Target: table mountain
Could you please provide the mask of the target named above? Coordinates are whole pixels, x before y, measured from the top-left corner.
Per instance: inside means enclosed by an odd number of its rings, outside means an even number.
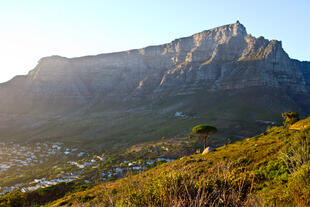
[[[47,137],[61,139],[88,140],[93,139],[101,142],[121,140],[125,143],[157,138],[169,135],[186,134],[188,129],[196,122],[211,122],[223,128],[221,136],[232,136],[241,137],[254,133],[248,123],[266,123],[266,119],[273,120],[278,118],[281,111],[294,110],[306,115],[310,110],[310,63],[291,59],[282,47],[281,41],[268,40],[263,37],[254,37],[247,33],[246,28],[238,22],[201,32],[188,37],[180,38],[166,44],[121,52],[74,58],[68,58],[57,56],[46,57],[39,60],[38,65],[25,76],[17,76],[8,82],[0,84],[0,94],[1,132],[3,137],[27,140]],[[188,118],[176,119],[173,114],[181,110]],[[225,131],[225,127],[234,125],[237,131]]]

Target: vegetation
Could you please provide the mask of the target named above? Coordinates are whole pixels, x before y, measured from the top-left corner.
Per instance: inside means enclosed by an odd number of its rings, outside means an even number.
[[[114,152],[118,153],[120,149],[124,149],[133,145],[156,140],[164,135],[166,137],[186,137],[193,126],[203,123],[207,123],[212,126],[216,126],[219,130],[212,140],[212,145],[224,145],[227,141],[226,137],[230,137],[234,141],[240,140],[241,138],[253,136],[264,131],[269,123],[260,122],[257,120],[273,120],[279,123],[281,115],[279,107],[276,104],[271,107],[265,107],[267,103],[288,103],[286,98],[275,96],[275,92],[271,89],[265,90],[257,88],[253,88],[250,93],[240,90],[240,93],[231,93],[227,90],[220,93],[201,90],[194,94],[184,94],[169,96],[152,100],[141,100],[139,105],[129,101],[123,104],[114,104],[108,101],[92,107],[92,112],[81,114],[73,113],[69,115],[58,117],[51,117],[44,126],[38,125],[28,128],[24,127],[20,130],[15,127],[12,128],[12,135],[8,136],[2,136],[0,140],[7,141],[15,140],[18,142],[30,141],[37,142],[62,142],[71,146],[77,146],[85,150],[90,150],[97,153],[105,151]],[[188,116],[185,118],[181,118],[175,117],[175,112],[181,112]]]
[[[6,206],[14,207],[33,206],[43,204],[52,200],[55,200],[60,198],[67,194],[65,193],[85,190],[85,189],[90,187],[91,186],[78,182],[71,182],[69,183],[60,183],[56,185],[45,188],[41,188],[35,191],[31,191],[29,192],[23,193],[17,190],[11,192],[4,196],[0,198],[0,207],[8,207]]]
[[[303,120],[301,120],[293,124],[289,127],[290,129],[299,130],[304,130],[308,128],[310,128],[310,117],[308,118],[307,118]]]
[[[29,176],[27,177],[28,181],[23,178],[14,178],[12,181],[25,184],[24,186],[20,186],[15,190],[3,195],[0,198],[0,207],[5,206],[26,206],[41,205],[62,197],[67,193],[71,193],[76,191],[80,191],[95,184],[101,183],[104,181],[112,181],[124,176],[136,174],[136,173],[147,170],[168,161],[164,159],[173,160],[182,156],[194,153],[196,149],[200,148],[201,146],[197,140],[189,140],[185,138],[177,138],[169,139],[163,138],[162,140],[155,142],[154,141],[133,146],[125,151],[119,151],[119,153],[106,153],[101,155],[105,160],[101,162],[96,162],[95,165],[91,165],[83,168],[83,172],[79,177],[79,178],[69,183],[63,182],[53,186],[41,188],[23,193],[19,190],[25,191],[26,188],[33,185],[34,178],[43,178],[45,177],[36,170],[35,169],[34,174],[25,170],[24,172]],[[67,167],[55,168],[53,167],[48,170],[46,165],[42,170],[42,174],[44,171],[49,174],[48,178],[50,179],[59,177],[59,172],[63,174],[65,170],[68,173],[76,174],[76,172],[81,172],[81,169],[69,163]],[[97,156],[85,155],[82,160],[77,160],[78,163],[82,164],[95,158]],[[67,162],[67,159],[63,160],[63,157],[58,155],[57,158],[60,164],[63,161]],[[4,177],[1,181],[1,183],[6,184],[7,178]],[[116,168],[124,170],[116,174],[115,170]],[[137,163],[133,166],[129,168],[129,163]],[[85,200],[89,199],[87,195],[86,197],[80,199],[85,201]],[[134,170],[131,168],[141,168],[141,170]],[[0,186],[1,191],[7,188]],[[84,180],[87,180],[87,184],[85,184]],[[60,152],[63,155],[63,151]],[[35,186],[38,181],[36,181]]]
[[[212,126],[204,125],[198,125],[196,126],[192,129],[191,134],[198,135],[202,136],[203,142],[203,146],[205,150],[207,142],[207,141],[209,137],[213,134],[214,134],[218,131],[217,128],[216,128]]]
[[[6,195],[0,201],[1,206],[25,206],[43,204],[47,206],[310,206],[310,127],[302,127],[297,130],[282,126],[270,128],[265,132],[254,137],[223,146],[205,155],[199,154],[186,156],[172,162],[166,163],[139,174],[97,185],[90,188],[69,190],[56,197],[52,196],[50,200],[42,200],[44,196],[37,199],[43,203],[26,203],[25,194],[17,192]],[[306,119],[294,123],[290,126],[299,125],[305,125],[310,123],[310,116]],[[61,199],[49,202],[65,195]],[[36,195],[39,191],[31,192]],[[198,126],[196,132],[199,133]]]
[[[48,206],[310,206],[310,164],[309,160],[310,134],[310,129],[296,130],[291,130],[285,127],[272,127],[260,135],[218,148],[214,151],[205,155],[199,154],[184,157],[173,162],[163,164],[141,174],[96,186],[90,189],[68,195],[61,199],[47,205]]]
[[[286,113],[282,113],[282,116],[284,120],[283,124],[285,125],[283,126],[289,127],[293,124],[297,122],[298,120],[299,122],[299,114],[296,112],[284,112]]]

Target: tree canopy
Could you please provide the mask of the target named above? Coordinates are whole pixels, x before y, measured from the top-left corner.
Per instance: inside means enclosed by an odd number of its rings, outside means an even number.
[[[193,126],[193,130],[192,128],[191,134],[201,135],[205,135],[210,136],[212,134],[216,133],[218,131],[216,127],[205,125],[198,125],[194,127]]]
[[[206,144],[207,140],[211,135],[216,133],[218,131],[216,127],[211,126],[207,125],[198,125],[194,127],[193,128],[191,132],[191,134],[198,135],[202,136],[204,149],[206,148]]]

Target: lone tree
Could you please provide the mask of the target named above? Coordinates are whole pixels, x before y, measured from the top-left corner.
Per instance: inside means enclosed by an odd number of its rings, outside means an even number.
[[[284,112],[286,113],[282,113],[282,116],[284,120],[283,125],[284,123],[284,126],[288,128],[289,127],[293,124],[297,122],[298,120],[299,122],[299,116],[298,112]]]
[[[202,125],[198,125],[194,127],[193,128],[191,132],[191,135],[198,135],[202,137],[204,149],[206,148],[207,141],[210,136],[214,134],[218,131],[217,128],[213,127],[214,126]]]

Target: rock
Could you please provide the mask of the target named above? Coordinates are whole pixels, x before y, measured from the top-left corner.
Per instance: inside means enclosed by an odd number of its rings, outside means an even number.
[[[206,147],[202,153],[202,155],[207,154],[210,152],[212,152],[214,149],[211,147]]]

